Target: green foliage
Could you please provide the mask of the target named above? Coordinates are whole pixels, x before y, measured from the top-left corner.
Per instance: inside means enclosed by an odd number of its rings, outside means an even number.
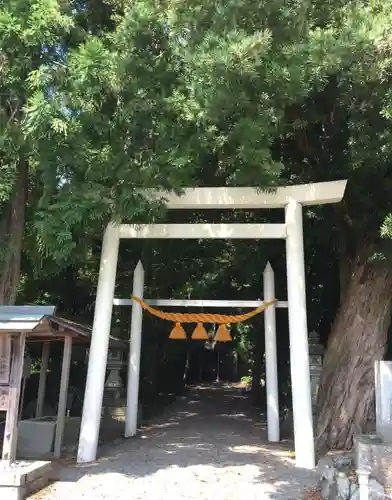
[[[18,148],[22,147],[24,140],[20,133],[20,128],[24,115],[22,110],[30,97],[28,79],[43,65],[48,65],[54,62],[61,43],[62,37],[69,32],[73,24],[72,18],[64,12],[56,0],[23,1],[13,0],[0,6],[0,83],[1,101],[0,105],[1,141],[1,153],[7,156],[18,151]]]
[[[171,2],[161,5],[142,0],[131,3],[74,2],[52,33],[44,35],[54,48],[23,79],[23,91],[28,97],[23,120],[24,142],[35,145],[30,152],[36,180],[26,239],[30,255],[39,254],[32,267],[51,275],[72,264],[97,266],[98,248],[91,261],[91,245],[99,244],[102,228],[109,219],[152,222],[165,214],[160,205],[151,203],[144,195],[145,188],[179,189],[187,185],[251,185],[264,188],[283,183],[351,178],[343,217],[352,221],[357,234],[376,233],[388,209],[388,193],[389,117],[389,9],[385,6],[335,1],[334,9],[293,0],[260,5],[253,2]],[[131,253],[123,249],[123,264],[131,269],[142,251],[144,264],[153,269],[149,287],[152,294],[205,296],[214,294],[260,296],[260,272],[268,258],[280,255],[283,250],[273,245],[268,254],[260,245],[194,242],[180,244],[167,242],[153,246],[134,243]],[[328,213],[321,211],[312,230],[322,239],[331,225]],[[130,271],[119,277],[119,287],[129,293]],[[261,220],[259,214],[249,214],[238,220],[251,221]],[[314,276],[318,304],[325,296],[317,289],[319,277]],[[300,146],[303,135],[311,147],[311,153]],[[233,215],[215,214],[217,220],[233,220]],[[192,213],[188,220],[208,220]],[[183,270],[173,275],[174,268]]]
[[[14,0],[0,5],[0,206],[4,207],[9,199],[12,192],[16,173],[16,165],[21,159],[29,157],[31,144],[27,141],[22,132],[22,125],[24,118],[24,108],[31,95],[27,79],[43,64],[51,64],[54,57],[53,52],[59,44],[62,36],[72,28],[72,18],[62,12],[56,0],[42,0],[36,1]]]
[[[241,383],[242,383],[247,387],[245,388],[250,388],[252,385],[252,377],[251,375],[248,375],[241,377]],[[264,378],[260,378],[260,387],[264,387],[265,385],[265,380]]]
[[[25,188],[26,165],[29,169],[31,180],[35,177],[33,154],[33,144],[24,133],[25,112],[27,103],[33,98],[29,82],[42,66],[53,66],[61,58],[61,45],[64,38],[72,30],[73,22],[69,9],[62,6],[55,0],[13,0],[0,3],[0,231],[1,235],[0,252],[0,280],[4,289],[3,280],[12,279],[5,288],[9,290],[6,295],[2,294],[2,300],[13,300],[14,292],[17,285],[19,269],[20,239],[11,237],[13,233],[19,234],[20,230],[16,225],[23,224],[25,208],[23,204]],[[15,273],[15,279],[9,277]],[[13,264],[16,269],[9,269]]]
[[[338,261],[353,255],[363,244],[392,236],[391,173],[391,2],[358,2],[336,0],[332,3],[294,0],[260,2],[242,1],[168,2],[161,4],[147,0],[102,2],[98,0],[65,2],[13,0],[0,7],[0,124],[0,204],[6,203],[13,188],[17,161],[22,157],[29,160],[31,179],[24,266],[26,277],[21,284],[22,296],[31,300],[62,302],[63,308],[92,317],[101,232],[108,219],[148,223],[165,217],[173,221],[210,221],[201,213],[166,215],[162,206],[145,197],[146,188],[179,190],[188,185],[246,185],[267,188],[282,184],[350,178],[345,201],[340,207],[306,211],[306,245],[310,294],[310,324],[328,329],[337,303]],[[267,248],[259,243],[201,242],[146,244],[138,242],[129,247],[122,246],[117,292],[125,296],[131,294],[132,270],[141,255],[148,274],[148,294],[158,296],[253,298],[261,296],[260,275],[267,259],[272,259],[279,284],[279,296],[284,298],[284,250],[278,243]],[[240,357],[249,358],[257,330],[250,328],[237,333],[236,348]],[[209,215],[216,221],[261,221],[260,213],[228,214],[217,211]],[[60,286],[46,277],[58,272]],[[31,276],[39,270],[40,280],[32,281]]]
[[[78,45],[61,48],[61,62],[44,62],[26,78],[31,97],[27,101],[24,125],[25,138],[34,142],[34,154],[43,189],[34,226],[39,235],[37,248],[42,255],[49,255],[58,263],[69,260],[75,251],[78,233],[93,234],[109,219],[151,220],[160,216],[160,206],[150,202],[143,194],[147,188],[178,189],[185,185],[204,184],[246,184],[264,188],[278,185],[282,162],[273,153],[273,143],[293,127],[286,111],[293,105],[300,105],[314,90],[323,88],[333,73],[353,59],[361,36],[337,37],[332,27],[319,28],[313,11],[299,1],[269,3],[262,8],[256,3],[204,2],[203,9],[191,2],[160,5],[144,0],[138,0],[112,15],[107,31],[86,35]]]
[[[286,164],[286,171],[294,182],[334,180],[338,178],[349,178],[345,201],[335,214],[334,221],[351,248],[379,240],[381,225],[385,216],[392,208],[389,193],[391,189],[391,128],[388,114],[391,79],[392,74],[390,42],[391,36],[391,11],[389,2],[375,2],[370,5],[354,2],[343,7],[328,30],[332,49],[335,40],[350,44],[355,40],[350,56],[343,59],[337,70],[324,87],[311,94],[304,105],[293,110],[293,117],[299,124],[293,135],[279,146]],[[383,234],[386,235],[387,220],[383,227]],[[323,218],[329,227],[331,220]]]

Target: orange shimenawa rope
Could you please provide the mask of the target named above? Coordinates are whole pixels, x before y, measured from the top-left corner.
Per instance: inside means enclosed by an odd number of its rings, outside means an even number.
[[[150,306],[143,300],[132,295],[133,300],[140,304],[142,308],[146,310],[151,314],[161,319],[171,321],[175,323],[204,323],[227,324],[239,323],[247,320],[262,312],[267,308],[277,302],[277,299],[262,303],[259,307],[245,314],[239,315],[227,315],[203,313],[172,313],[161,311]]]

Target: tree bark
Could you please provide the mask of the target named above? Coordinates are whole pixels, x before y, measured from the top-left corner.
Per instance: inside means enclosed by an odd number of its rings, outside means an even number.
[[[348,254],[347,245],[347,240],[345,235],[340,234],[339,252],[338,250],[339,258],[339,270],[340,292],[340,304],[341,306],[346,296],[347,289],[349,284],[351,275],[350,276],[351,265],[350,258]]]
[[[2,244],[2,254],[0,272],[0,304],[7,305],[11,305],[15,303],[20,277],[20,269],[25,220],[25,214],[28,191],[28,165],[26,161],[21,161],[17,170],[14,188],[11,196],[1,215],[0,224],[0,236]]]
[[[383,358],[386,349],[388,329],[391,321],[391,306],[392,278],[391,271],[380,263],[372,264],[367,257],[372,253],[369,246],[366,252],[361,252],[352,264],[347,289],[331,331],[324,360],[318,399],[319,407],[316,438],[316,449],[319,457],[331,449],[351,449],[354,434],[362,431],[366,425],[374,396],[374,361]]]

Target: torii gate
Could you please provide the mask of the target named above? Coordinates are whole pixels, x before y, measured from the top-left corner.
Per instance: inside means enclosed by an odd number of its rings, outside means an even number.
[[[315,466],[309,360],[306,304],[302,206],[335,203],[342,201],[347,181],[337,181],[276,188],[275,192],[259,192],[253,188],[220,187],[216,188],[188,188],[179,196],[173,194],[150,192],[152,198],[166,197],[168,209],[236,209],[285,208],[285,224],[147,224],[135,225],[125,224],[115,225],[111,223],[106,228],[103,240],[94,317],[77,461],[81,463],[96,460],[108,348],[120,238],[164,239],[286,239],[287,282],[290,342],[290,356],[296,466],[309,469]],[[134,306],[132,322],[141,322],[141,306]],[[139,362],[131,356],[130,363]]]

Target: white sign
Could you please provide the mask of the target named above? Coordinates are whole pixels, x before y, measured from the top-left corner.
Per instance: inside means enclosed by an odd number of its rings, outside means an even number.
[[[8,411],[9,403],[9,387],[5,386],[0,386],[0,411]]]
[[[11,359],[11,339],[10,335],[0,335],[0,384],[8,384],[9,382],[10,371]]]

